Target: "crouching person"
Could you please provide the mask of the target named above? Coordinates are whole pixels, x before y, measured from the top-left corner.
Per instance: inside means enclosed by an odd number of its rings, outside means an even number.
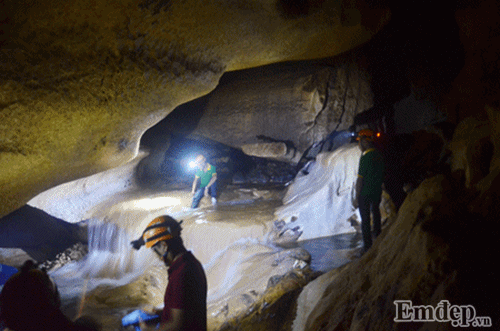
[[[1,318],[9,330],[18,331],[52,331],[56,330],[73,331],[97,331],[102,328],[94,321],[90,318],[86,317],[80,319],[74,322],[67,318],[60,310],[61,303],[59,293],[56,285],[46,272],[38,269],[33,261],[25,262],[20,271],[9,278],[5,284],[0,295],[0,310]]]
[[[207,293],[207,281],[202,265],[191,252],[186,249],[180,236],[181,230],[181,223],[169,216],[160,216],[150,222],[139,239],[131,243],[136,250],[144,245],[152,249],[165,264],[168,269],[168,283],[164,298],[164,307],[162,311],[158,312],[161,316],[161,321],[158,330],[207,331],[207,307],[206,303]],[[157,330],[156,328],[151,328],[142,323],[141,330]]]

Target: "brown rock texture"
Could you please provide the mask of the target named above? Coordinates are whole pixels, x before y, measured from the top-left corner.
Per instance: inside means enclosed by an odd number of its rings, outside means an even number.
[[[498,315],[498,304],[487,304],[483,299],[490,294],[488,289],[498,274],[497,270],[492,264],[494,257],[491,251],[493,243],[487,241],[497,235],[484,235],[484,227],[492,221],[491,216],[486,220],[472,210],[475,195],[465,189],[461,180],[443,176],[437,176],[426,180],[413,192],[407,198],[400,209],[397,220],[376,240],[372,249],[359,260],[345,266],[341,272],[333,271],[331,281],[307,320],[306,330],[442,330],[454,329],[450,323],[394,322],[395,310],[394,300],[411,300],[414,305],[431,305],[435,307],[442,300],[449,300],[451,304],[468,304],[474,306],[478,316],[488,316],[495,320]]]
[[[144,131],[159,121],[178,105],[207,93],[215,87],[223,72],[257,66],[280,61],[309,59],[336,55],[369,39],[388,20],[389,10],[373,8],[361,2],[355,9],[334,0],[305,2],[301,7],[287,1],[155,1],[151,0],[93,1],[28,1],[2,2],[0,20],[3,24],[0,39],[0,167],[1,216],[21,206],[38,193],[59,184],[123,164],[136,155],[139,139]]]
[[[208,330],[226,331],[237,330],[241,331],[246,330],[250,331],[279,330],[290,330],[292,321],[290,317],[295,314],[295,307],[294,303],[300,292],[302,287],[306,285],[310,280],[318,275],[307,268],[303,270],[294,270],[284,275],[277,284],[268,287],[263,295],[243,313],[221,324],[217,323],[215,319],[209,320]]]
[[[453,175],[441,175],[426,179],[417,189],[409,194],[399,210],[397,220],[376,241],[372,249],[359,260],[346,266],[339,272],[332,272],[331,281],[307,320],[306,330],[455,330],[451,323],[394,323],[395,311],[394,300],[412,300],[413,304],[435,306],[442,300],[449,300],[451,304],[473,305],[478,316],[489,316],[495,329],[498,325],[499,304],[492,297],[498,273],[496,266],[496,244],[499,233],[498,218],[500,202],[500,177],[498,152],[499,112],[498,55],[498,31],[499,14],[497,2],[488,0],[479,2],[461,2],[455,16],[460,30],[460,37],[466,53],[465,66],[454,81],[449,94],[443,98],[441,107],[458,126],[448,147],[452,154],[450,158]],[[471,325],[466,329],[479,329]]]
[[[464,171],[466,183],[467,187],[473,186],[490,172],[490,164],[493,154],[493,146],[490,139],[491,131],[490,124],[486,121],[481,121],[471,117],[461,122],[457,127],[449,147],[452,153],[451,167],[452,171],[460,170]]]
[[[358,66],[352,58],[347,57],[331,65],[320,64],[300,65],[289,64],[271,66],[249,70],[228,81],[220,84],[216,90],[208,96],[201,118],[193,134],[200,135],[237,148],[242,148],[245,154],[268,157],[275,154],[274,158],[284,161],[298,161],[306,149],[316,142],[323,140],[334,130],[346,130],[353,122],[356,115],[372,106],[372,95],[369,76]],[[262,145],[281,142],[283,149],[273,153],[269,150],[278,145]]]

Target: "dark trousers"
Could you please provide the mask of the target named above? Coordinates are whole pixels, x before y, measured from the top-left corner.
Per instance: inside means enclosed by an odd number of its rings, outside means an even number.
[[[370,218],[371,220],[370,213],[374,214],[373,215],[373,222],[375,239],[381,232],[381,217],[380,210],[379,206],[381,201],[381,196],[365,196],[361,195],[358,200],[360,213],[362,221],[361,227],[364,245],[364,250],[367,251],[372,245],[371,229]]]
[[[204,195],[205,187],[199,187],[195,192],[193,196],[192,204],[191,208],[196,208],[198,207],[200,202]],[[212,196],[210,197],[216,198],[217,192],[217,182],[215,182],[208,188],[208,193]]]

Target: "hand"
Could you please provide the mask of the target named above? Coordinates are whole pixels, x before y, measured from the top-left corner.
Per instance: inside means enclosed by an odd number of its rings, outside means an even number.
[[[209,196],[208,189],[209,188],[205,188],[204,193],[204,194],[207,198]]]

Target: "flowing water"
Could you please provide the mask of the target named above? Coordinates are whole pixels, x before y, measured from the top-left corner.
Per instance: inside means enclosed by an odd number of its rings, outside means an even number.
[[[208,298],[208,308],[209,318],[229,317],[242,311],[265,290],[270,277],[284,274],[293,268],[295,260],[291,255],[299,249],[305,249],[312,254],[311,268],[325,272],[350,261],[344,252],[359,246],[359,235],[345,234],[293,243],[277,245],[272,242],[269,235],[275,220],[275,211],[281,204],[283,193],[282,189],[250,189],[228,188],[222,193],[217,206],[213,206],[207,201],[203,201],[201,208],[194,210],[189,208],[191,196],[188,191],[176,190],[165,192],[137,192],[118,195],[95,207],[89,222],[89,253],[84,260],[69,264],[51,273],[59,287],[65,313],[72,317],[90,315],[103,325],[105,330],[119,330],[121,318],[131,310],[162,306],[164,290],[167,284],[167,272],[162,262],[149,250],[144,248],[138,251],[131,249],[130,241],[138,238],[149,221],[162,214],[168,214],[182,221],[182,235],[186,247],[200,260],[206,272],[209,287]]]
[[[231,186],[222,188],[218,205],[212,206],[209,199],[203,199],[199,208],[192,211],[190,188],[179,185],[160,192],[140,190],[134,185],[133,175],[139,159],[120,168],[62,185],[37,196],[30,203],[54,216],[74,222],[88,218],[89,252],[85,259],[69,264],[51,273],[59,288],[62,298],[64,312],[72,318],[83,315],[90,315],[103,325],[103,330],[119,330],[121,318],[128,312],[137,309],[161,308],[168,275],[165,265],[148,249],[132,250],[130,241],[137,239],[150,221],[158,216],[166,214],[183,221],[182,237],[185,245],[203,264],[208,280],[208,326],[213,326],[245,310],[264,293],[270,280],[302,266],[310,253],[310,267],[314,270],[325,272],[349,262],[351,251],[361,245],[361,237],[354,233],[360,218],[352,203],[360,151],[356,144],[348,144],[332,152],[317,155],[316,162],[310,164],[308,172],[299,174],[288,187],[244,188]]]

